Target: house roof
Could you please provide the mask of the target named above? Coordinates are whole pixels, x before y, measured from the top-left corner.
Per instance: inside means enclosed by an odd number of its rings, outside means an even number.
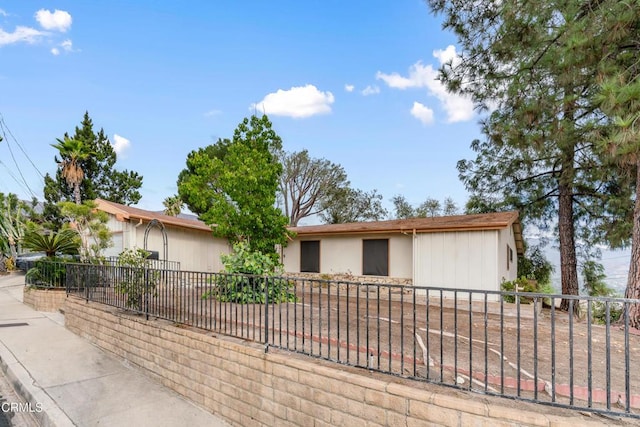
[[[468,231],[497,230],[512,227],[515,239],[517,253],[521,256],[524,252],[524,247],[521,226],[518,219],[518,211],[467,215],[462,215],[424,218],[399,219],[383,221],[303,226],[289,228],[299,236],[305,236],[386,233],[426,233],[452,231]]]
[[[118,221],[133,220],[140,220],[149,222],[155,219],[163,223],[161,224],[191,229],[206,231],[211,231],[211,227],[199,220],[195,219],[190,219],[171,216],[156,212],[149,211],[100,199],[95,200],[98,209],[114,215]]]

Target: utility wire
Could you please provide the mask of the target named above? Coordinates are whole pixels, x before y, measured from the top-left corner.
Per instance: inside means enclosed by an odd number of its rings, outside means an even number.
[[[15,176],[10,170],[6,164],[2,163],[5,167],[14,180],[24,189],[25,189],[30,193],[32,197],[37,199],[36,195],[27,182],[17,161],[10,143],[7,137],[7,132],[13,139],[26,157],[40,175],[42,178],[42,175],[39,170],[35,166],[24,150],[17,141],[15,137],[7,127],[1,114],[0,115],[0,130],[4,136],[3,140],[5,141],[10,153],[12,159],[22,180],[23,186]]]
[[[6,140],[6,134],[8,133],[18,146],[22,152],[29,162],[41,177],[44,179],[44,176],[31,159],[20,142],[15,137],[6,124],[5,119],[0,112],[0,129],[3,133]]]

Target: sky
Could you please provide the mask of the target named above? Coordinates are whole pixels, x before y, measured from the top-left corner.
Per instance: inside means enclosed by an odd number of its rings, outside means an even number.
[[[455,37],[441,30],[440,20],[431,15],[423,0],[302,2],[298,1],[194,1],[187,3],[137,0],[101,2],[77,1],[0,1],[0,111],[6,127],[16,139],[0,142],[0,191],[30,196],[27,186],[38,196],[42,196],[43,179],[30,163],[29,158],[42,174],[55,172],[54,149],[50,145],[77,126],[87,110],[97,129],[103,128],[118,154],[117,168],[138,171],[144,178],[140,208],[161,210],[163,199],[176,193],[176,180],[189,152],[231,135],[243,118],[257,112],[268,114],[287,151],[307,149],[312,157],[325,158],[344,167],[353,187],[366,191],[377,190],[390,210],[392,197],[400,194],[416,205],[429,197],[441,200],[450,196],[462,207],[468,197],[457,176],[456,161],[473,155],[468,146],[479,135],[478,117],[470,100],[449,94],[436,79],[440,63],[456,56]]]
[[[176,181],[189,152],[214,143],[219,138],[230,138],[242,119],[256,113],[267,113],[288,152],[307,149],[311,157],[327,159],[343,166],[353,187],[366,191],[376,190],[384,197],[384,206],[392,212],[392,196],[403,195],[414,206],[431,197],[442,201],[449,196],[462,208],[469,197],[458,177],[456,162],[475,157],[469,143],[480,137],[479,117],[469,99],[449,94],[437,79],[437,70],[442,62],[455,59],[459,48],[453,35],[442,30],[441,19],[432,15],[423,0],[316,1],[200,0],[185,2],[155,0],[67,1],[0,1],[0,136],[0,192],[42,198],[43,174],[56,172],[53,143],[67,132],[72,134],[87,110],[97,130],[103,128],[118,154],[117,168],[136,171],[144,177],[140,209],[161,210],[163,200],[177,192]],[[618,261],[620,254],[614,253],[609,257]]]

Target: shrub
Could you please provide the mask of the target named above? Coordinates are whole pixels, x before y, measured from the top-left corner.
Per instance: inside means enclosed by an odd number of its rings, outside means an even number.
[[[601,324],[606,324],[607,317],[606,308],[606,303],[602,301],[592,301],[592,323]],[[618,322],[624,313],[624,309],[623,304],[614,302],[609,302],[609,315],[611,324]]]
[[[59,257],[48,257],[36,260],[34,266],[28,270],[25,276],[25,284],[37,287],[66,287],[66,275],[67,269],[65,264],[71,260]]]
[[[507,292],[525,292],[536,293],[538,292],[537,283],[535,280],[530,280],[525,277],[521,277],[513,281],[503,281],[501,285],[501,290]],[[510,303],[514,303],[516,299],[516,295],[503,295],[503,301]],[[520,303],[528,304],[532,302],[532,299],[527,297],[520,297]]]
[[[265,304],[268,295],[268,301],[274,303],[296,301],[295,293],[291,290],[293,283],[289,280],[278,276],[283,273],[282,266],[274,261],[272,257],[257,251],[251,251],[248,245],[242,241],[233,245],[233,253],[220,255],[222,262],[225,267],[223,275],[215,276],[215,290],[204,294],[202,298],[214,297],[220,301],[244,304],[256,303]]]
[[[120,255],[117,262],[117,266],[121,268],[119,279],[115,286],[116,292],[126,296],[126,307],[143,312],[143,297],[154,292],[158,281],[159,275],[157,271],[146,269],[147,261],[146,260],[150,253],[140,248],[124,250]]]

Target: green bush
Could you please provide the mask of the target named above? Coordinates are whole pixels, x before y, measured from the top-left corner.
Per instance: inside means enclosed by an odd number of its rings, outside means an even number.
[[[537,281],[528,279],[525,277],[521,277],[513,281],[503,281],[501,285],[501,290],[507,292],[523,292],[538,293]],[[514,303],[516,299],[515,295],[503,295],[503,301],[510,303]],[[527,297],[520,297],[520,302],[526,304],[530,304],[532,301],[532,299]]]
[[[65,263],[69,262],[69,259],[58,257],[47,257],[36,260],[33,268],[28,270],[25,276],[25,283],[30,286],[51,288],[50,287],[66,287],[66,273],[67,269]]]
[[[601,324],[603,325],[606,324],[607,313],[606,312],[606,303],[601,301],[592,301],[592,323]],[[624,309],[623,304],[619,303],[611,302],[609,305],[609,310],[610,324],[618,322],[624,313]]]
[[[139,248],[124,250],[120,255],[117,262],[117,266],[121,268],[119,279],[115,286],[116,292],[126,296],[126,307],[143,312],[143,306],[144,296],[150,294],[154,294],[159,277],[158,271],[147,269],[147,259],[149,252]]]
[[[215,281],[215,289],[204,294],[203,298],[213,297],[222,302],[232,302],[242,304],[249,304],[254,303],[265,304],[267,297],[270,303],[276,303],[296,301],[296,296],[292,289],[294,284],[289,280],[278,276],[283,273],[282,266],[274,262],[273,258],[258,251],[251,251],[246,242],[235,243],[231,254],[221,256],[225,274],[216,276]]]

